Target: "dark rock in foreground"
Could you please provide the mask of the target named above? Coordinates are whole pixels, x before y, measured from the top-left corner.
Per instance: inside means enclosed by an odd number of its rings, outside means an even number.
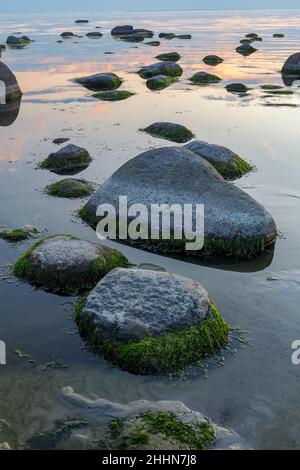
[[[183,143],[187,142],[193,138],[194,134],[188,129],[184,126],[179,124],[167,122],[157,122],[144,129],[143,130],[153,136],[156,137],[172,141],[178,143]]]
[[[57,174],[74,174],[78,173],[84,169],[89,165],[92,160],[88,152],[84,149],[72,144],[70,144],[58,150],[56,153],[51,153],[46,160],[42,161],[41,168],[47,169]]]
[[[112,269],[120,266],[126,267],[128,263],[125,257],[119,252],[100,245],[85,241],[69,235],[56,235],[42,240],[37,243],[16,261],[13,269],[16,276],[26,280],[36,286],[48,291],[65,295],[77,294],[88,290],[94,287],[100,279],[104,276]]]
[[[85,300],[79,303],[76,310],[76,322],[81,334],[96,345],[95,350],[114,363],[124,369],[137,374],[177,372],[184,366],[194,363],[202,357],[211,355],[227,343],[230,330],[207,293],[200,283],[184,277],[170,274],[166,272],[137,269],[118,269],[114,270],[98,283]]]
[[[164,53],[157,56],[156,55],[156,59],[160,60],[161,61],[171,61],[176,62],[180,60],[181,58],[180,54],[176,52],[170,52],[168,53]]]
[[[77,78],[73,81],[80,84],[92,91],[100,91],[113,90],[117,89],[122,85],[122,81],[116,74],[112,73],[101,73],[95,74],[90,76]]]
[[[229,149],[223,146],[213,144],[209,144],[206,142],[197,140],[186,145],[185,148],[208,161],[225,179],[230,179],[230,180],[238,178],[252,170],[252,166],[238,155]]]
[[[210,84],[219,83],[222,79],[216,75],[207,73],[208,72],[202,72],[202,71],[194,74],[189,80],[195,84],[204,85]]]
[[[158,91],[166,88],[176,82],[176,78],[170,77],[163,75],[157,75],[147,80],[146,85],[150,90],[154,91]]]
[[[127,242],[144,248],[167,254],[182,254],[204,258],[232,257],[237,258],[251,258],[264,251],[267,246],[275,241],[277,233],[275,222],[269,213],[257,202],[253,198],[231,183],[226,181],[207,161],[185,148],[168,147],[155,149],[141,154],[127,162],[108,179],[91,198],[80,213],[82,218],[93,226],[97,224],[96,212],[99,205],[105,203],[112,204],[117,210],[120,195],[128,195],[128,207],[135,203],[145,204],[151,214],[151,204],[185,204],[203,204],[205,208],[204,226],[205,230],[205,241],[203,249],[195,251],[186,251],[185,242],[180,240],[127,240]],[[171,231],[175,228],[171,223]],[[125,225],[129,221],[122,221]]]
[[[63,198],[79,198],[89,196],[94,192],[94,186],[90,183],[84,180],[74,179],[70,178],[66,178],[66,179],[56,182],[47,187],[46,190],[47,194],[53,196]]]
[[[163,75],[173,77],[179,77],[182,75],[183,71],[181,67],[177,64],[175,62],[169,61],[167,62],[161,62],[144,67],[137,72],[142,78],[146,79],[159,75]]]
[[[209,55],[203,58],[203,62],[209,65],[215,66],[223,62],[224,60],[220,57],[216,55]]]

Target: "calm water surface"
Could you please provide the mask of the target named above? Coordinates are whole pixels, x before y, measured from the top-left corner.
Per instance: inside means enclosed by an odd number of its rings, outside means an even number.
[[[11,245],[0,239],[1,280],[0,285],[0,338],[6,341],[8,350],[7,366],[0,368],[0,417],[10,422],[15,444],[24,442],[32,432],[49,429],[54,419],[75,414],[60,398],[59,389],[70,384],[77,392],[123,402],[139,399],[176,399],[240,433],[254,448],[300,448],[300,368],[291,363],[291,343],[300,337],[299,297],[300,293],[300,159],[299,152],[300,130],[300,92],[294,83],[292,96],[270,97],[258,88],[263,84],[283,84],[279,72],[286,57],[300,49],[300,15],[300,11],[131,13],[80,15],[91,19],[90,25],[74,25],[74,15],[10,16],[0,18],[0,44],[9,34],[20,31],[36,41],[23,49],[6,49],[1,58],[15,73],[24,94],[18,117],[10,127],[0,127],[0,226],[18,227],[24,224],[33,224],[46,233],[71,233],[96,241],[94,232],[79,221],[75,212],[84,202],[51,198],[43,193],[44,186],[61,178],[36,168],[38,163],[57,148],[51,143],[55,137],[69,137],[73,143],[87,148],[93,157],[93,163],[79,176],[100,184],[125,162],[144,150],[169,144],[140,133],[139,129],[159,120],[178,122],[192,129],[198,138],[230,147],[255,165],[256,171],[235,183],[264,205],[273,215],[282,234],[274,251],[255,261],[224,266],[203,266],[158,256],[122,246],[122,250],[134,264],[152,263],[201,281],[218,303],[225,319],[232,325],[237,325],[252,338],[252,346],[238,349],[236,355],[227,357],[225,366],[211,368],[206,379],[200,373],[181,382],[162,378],[131,376],[90,355],[75,330],[71,315],[73,299],[60,297],[35,290],[7,275],[10,265],[32,242]],[[158,93],[148,91],[143,80],[134,73],[140,66],[153,63],[156,54],[177,50],[182,56],[183,78],[168,89]],[[137,94],[124,102],[106,103],[94,100],[89,91],[69,81],[75,77],[105,71],[115,72],[124,79],[124,88]],[[157,33],[164,31],[193,34],[192,41],[175,40],[162,42],[160,48],[115,41],[110,35],[111,27],[123,23],[152,29]],[[198,70],[212,71],[224,79],[219,85],[202,88],[191,86],[186,79]],[[234,51],[240,40],[248,32],[255,32],[263,37],[263,42],[256,43],[259,51],[245,58]],[[67,30],[85,34],[96,26],[101,26],[104,37],[98,41],[85,38],[56,43],[61,32]],[[240,81],[253,88],[244,98],[230,94],[222,87],[232,81]],[[212,69],[201,61],[205,55],[214,53],[224,57],[224,63]],[[58,358],[68,365],[66,369],[49,368],[43,370],[42,365]],[[20,349],[35,358],[35,366],[16,357],[14,349]],[[273,33],[285,33],[285,39],[273,39]]]

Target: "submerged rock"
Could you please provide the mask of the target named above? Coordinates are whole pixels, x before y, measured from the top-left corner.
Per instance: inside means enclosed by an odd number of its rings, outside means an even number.
[[[147,80],[146,85],[150,90],[154,91],[158,91],[166,88],[176,82],[176,78],[170,77],[163,75],[157,75]]]
[[[132,96],[134,96],[134,93],[128,91],[122,90],[115,90],[113,91],[99,92],[93,95],[93,97],[106,101],[119,101],[127,99]]]
[[[117,26],[112,29],[111,34],[112,35],[123,35],[132,34],[134,29],[133,26],[129,25],[126,25],[122,26]]]
[[[73,144],[69,144],[56,152],[49,155],[48,158],[43,161],[41,165],[41,168],[47,169],[55,173],[60,174],[74,174],[78,173],[87,167],[92,160],[88,151]]]
[[[247,446],[240,436],[230,429],[223,428],[210,421],[202,413],[190,409],[180,401],[153,401],[141,400],[125,404],[111,402],[100,398],[91,399],[74,392],[73,387],[66,387],[61,390],[61,397],[70,405],[76,408],[77,413],[81,413],[85,417],[92,417],[98,419],[101,427],[105,418],[110,419],[110,435],[105,441],[113,441],[109,447],[121,451],[126,444],[126,450],[135,448],[154,450],[178,450],[183,448],[194,450],[206,448],[230,450],[245,449]],[[139,425],[140,420],[144,421],[143,426]],[[192,429],[193,440],[190,439]],[[155,426],[159,424],[159,430]],[[133,433],[133,429],[139,432]],[[206,436],[204,440],[203,432]],[[175,430],[177,435],[173,434]]]
[[[146,79],[159,75],[163,75],[173,77],[179,77],[183,74],[183,70],[182,69],[179,65],[172,61],[167,61],[169,62],[161,62],[144,67],[137,72],[142,78]]]
[[[215,66],[223,62],[225,60],[220,57],[216,55],[209,55],[203,58],[203,62],[209,65]]]
[[[113,90],[117,89],[122,85],[122,81],[116,74],[112,73],[101,73],[95,74],[90,76],[77,78],[73,81],[82,85],[88,89],[92,91],[100,91]]]
[[[282,69],[282,73],[285,75],[299,75],[300,77],[300,52],[293,54],[288,58],[284,64]]]
[[[238,258],[251,258],[264,251],[267,246],[274,242],[277,233],[275,222],[269,213],[250,196],[239,188],[228,182],[205,160],[187,149],[175,147],[163,147],[143,153],[127,162],[108,179],[91,198],[80,213],[82,218],[93,226],[97,224],[96,212],[99,205],[108,203],[113,205],[117,210],[117,216],[119,217],[118,207],[120,195],[128,195],[128,206],[137,203],[146,205],[149,215],[151,211],[151,204],[180,204],[183,209],[184,204],[203,204],[205,208],[204,227],[204,247],[200,250],[186,251],[185,241],[171,239],[167,240],[142,239],[138,240],[127,239],[128,243],[165,254],[183,254],[203,258],[229,257]],[[171,234],[174,229],[174,221],[171,221]],[[175,228],[180,230],[180,226],[175,221]],[[148,225],[151,230],[151,224],[149,220]],[[129,220],[121,221],[128,224]]]
[[[29,225],[28,225],[23,226],[23,227],[15,229],[8,229],[0,227],[0,238],[10,242],[17,242],[26,240],[32,237],[38,233],[38,231],[36,228]]]
[[[187,40],[192,39],[192,35],[190,34],[180,34],[175,36],[177,37],[175,38],[180,39],[185,39]]]
[[[120,252],[107,248],[102,245],[89,242],[70,235],[56,235],[39,241],[23,255],[18,259],[14,266],[13,271],[16,276],[26,280],[33,285],[44,289],[44,290],[65,295],[73,295],[90,290],[96,285],[98,281],[112,269],[119,266],[123,267],[128,265],[128,261]]]
[[[231,83],[226,86],[226,90],[229,92],[238,93],[246,93],[249,89],[247,86],[241,83]]]
[[[176,38],[176,34],[172,33],[160,33],[159,36],[159,38],[168,39],[172,39]]]
[[[60,37],[61,36],[63,38],[71,38],[75,37],[75,36],[73,32],[67,32],[69,31],[61,33]]]
[[[90,32],[86,34],[87,37],[97,39],[97,38],[101,38],[103,35],[103,33],[97,32]]]
[[[69,141],[71,139],[67,138],[57,138],[53,140],[53,143],[57,145],[60,145]]]
[[[286,36],[284,34],[280,33],[277,33],[273,34],[273,37],[276,38],[283,38]]]
[[[170,52],[168,53],[164,53],[157,56],[156,55],[156,59],[160,60],[161,61],[169,61],[176,62],[180,60],[181,58],[180,54],[176,52]]]
[[[206,72],[202,72],[202,71],[194,74],[189,80],[195,84],[205,85],[208,84],[219,83],[222,79],[216,75],[210,74]]]
[[[0,79],[3,83],[4,81],[5,89],[5,102],[8,103],[6,102],[20,101],[21,97],[23,96],[16,78],[12,71],[2,62],[0,62]],[[3,105],[0,105],[0,109],[1,107]]]
[[[118,39],[124,40],[130,42],[141,42],[146,38],[151,38],[154,36],[154,32],[150,30],[141,28],[137,29],[134,29],[133,26],[127,25],[123,25],[125,26],[118,26],[112,29],[111,34],[113,36],[117,38]]]
[[[85,300],[79,302],[76,311],[76,321],[81,334],[96,345],[96,350],[121,368],[137,374],[173,372],[206,356],[211,355],[227,343],[230,329],[221,317],[215,305],[202,285],[190,279],[165,272],[137,269],[118,269],[114,270],[98,283]]]
[[[37,433],[30,437],[26,442],[26,448],[29,450],[52,450],[56,448],[59,443],[63,440],[67,440],[75,430],[88,426],[88,422],[84,420],[72,420],[68,419],[66,420],[56,420],[54,423],[54,427],[50,430]]]
[[[225,179],[236,179],[249,172],[253,169],[251,165],[234,152],[227,148],[219,145],[209,144],[206,142],[197,140],[186,145],[185,148],[208,161]]]
[[[164,139],[179,143],[183,143],[187,142],[193,138],[194,134],[188,129],[184,126],[179,124],[167,122],[157,122],[142,130],[155,137],[163,138]]]
[[[150,42],[146,42],[145,44],[151,46],[157,47],[160,46],[161,42],[160,44],[160,41],[148,41]]]
[[[14,36],[9,36],[7,39],[6,44],[12,46],[23,46],[28,44],[32,41],[31,40],[28,36],[22,36],[18,37]]]
[[[240,53],[242,55],[246,56],[250,55],[258,50],[256,49],[249,44],[246,43],[239,46],[236,48],[236,52]]]
[[[91,195],[94,191],[94,186],[90,183],[84,180],[68,178],[63,180],[56,182],[47,187],[46,190],[47,194],[52,196],[64,198],[74,198],[85,197]]]
[[[77,24],[85,23],[89,23],[89,20],[81,19],[77,20],[74,22]]]

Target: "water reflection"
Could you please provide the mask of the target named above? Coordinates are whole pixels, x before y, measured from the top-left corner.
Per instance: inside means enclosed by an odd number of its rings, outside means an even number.
[[[17,118],[19,113],[21,103],[22,93],[18,83],[15,76],[12,72],[4,63],[0,62],[0,126],[6,127],[11,125]]]

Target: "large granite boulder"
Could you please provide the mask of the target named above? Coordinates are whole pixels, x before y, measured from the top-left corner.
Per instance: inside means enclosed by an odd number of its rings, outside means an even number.
[[[182,75],[183,71],[181,67],[176,63],[172,61],[168,61],[166,62],[161,62],[147,66],[144,67],[139,70],[138,73],[142,78],[146,79],[159,75],[163,75],[171,77],[178,77]]]
[[[49,170],[59,175],[68,174],[72,175],[80,172],[87,168],[92,160],[90,155],[86,149],[77,146],[72,144],[69,144],[56,152],[49,155],[41,164],[41,168]]]
[[[94,91],[102,91],[113,90],[117,89],[122,85],[122,81],[116,74],[112,73],[101,73],[95,74],[90,76],[77,78],[73,81],[82,85],[88,89]]]
[[[100,398],[88,398],[75,392],[72,387],[64,387],[61,391],[61,395],[64,401],[78,413],[86,419],[98,419],[101,428],[105,420],[109,420],[109,432],[105,441],[110,443],[109,448],[116,450],[207,450],[241,450],[248,447],[241,437],[231,430],[220,426],[211,421],[200,412],[192,410],[180,401],[156,401],[140,400],[125,404],[111,402]]]
[[[300,52],[297,53],[293,54],[285,61],[285,62],[282,69],[282,73],[288,75],[296,75],[300,76]]]
[[[128,207],[135,203],[144,204],[151,214],[151,204],[180,204],[183,208],[183,204],[203,204],[205,209],[204,226],[205,243],[203,249],[186,252],[185,243],[178,240],[133,240],[127,239],[128,243],[164,253],[179,253],[208,258],[213,257],[229,256],[239,258],[245,258],[252,257],[264,251],[265,247],[274,242],[276,235],[276,225],[270,214],[257,202],[253,198],[237,187],[227,181],[205,160],[186,148],[167,147],[148,151],[137,156],[126,163],[109,178],[90,199],[87,204],[80,212],[83,219],[95,227],[99,219],[95,216],[99,205],[108,203],[114,205],[119,215],[119,195],[128,196]],[[171,230],[175,229],[173,224],[171,220]],[[130,223],[122,219],[121,223]],[[175,228],[179,228],[176,223]]]
[[[95,286],[99,280],[115,267],[128,265],[127,259],[119,252],[108,248],[101,245],[82,240],[70,235],[55,235],[39,241],[17,260],[13,269],[15,275],[44,290],[64,295],[75,295],[79,293],[87,291]]]
[[[215,305],[202,285],[193,280],[166,272],[138,269],[119,269],[114,270],[98,283],[86,298],[78,304],[76,311],[76,320],[80,333],[94,346],[96,351],[122,368],[136,374],[176,372],[182,367],[195,362],[202,357],[211,355],[228,341],[228,326],[221,317]]]
[[[253,169],[251,165],[238,155],[229,149],[223,146],[212,144],[203,141],[195,140],[184,147],[206,160],[226,179],[236,179],[247,173]]]

